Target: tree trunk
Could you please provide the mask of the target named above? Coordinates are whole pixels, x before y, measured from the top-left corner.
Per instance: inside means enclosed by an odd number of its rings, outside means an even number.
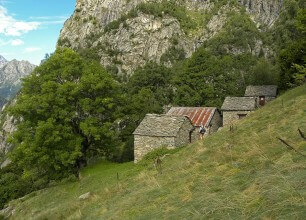
[[[80,157],[76,160],[75,169],[75,173],[74,173],[76,177],[76,178],[80,179],[80,170],[85,167],[87,166],[87,161],[86,154],[90,144],[89,143],[88,138],[86,137],[82,144],[82,148],[81,150],[82,156]]]

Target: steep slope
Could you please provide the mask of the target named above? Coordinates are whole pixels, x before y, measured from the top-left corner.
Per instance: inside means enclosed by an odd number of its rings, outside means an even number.
[[[7,102],[7,100],[0,96],[0,112],[2,108]]]
[[[30,74],[34,69],[36,66],[32,64],[27,61],[23,61],[11,60],[13,61],[6,62],[0,69],[0,95],[4,98],[9,99],[15,96],[21,87],[21,79],[26,76]]]
[[[155,0],[111,0],[77,0],[75,11],[71,18],[67,21],[62,29],[58,45],[72,48],[90,57],[98,60],[105,66],[119,74],[131,74],[133,70],[149,61],[171,65],[173,61],[166,58],[174,54],[178,54],[181,59],[185,57],[190,57],[193,52],[207,41],[222,31],[229,18],[236,14],[244,15],[255,22],[253,24],[262,30],[266,27],[271,27],[277,19],[281,9],[283,1],[281,0],[266,1],[262,0],[239,0],[232,2],[220,0],[183,0],[177,1]],[[263,40],[261,36],[257,35],[253,35],[252,40],[256,41],[256,45],[248,45],[244,52],[259,53],[260,49],[267,51],[267,45],[263,45]]]
[[[305,188],[306,168],[305,163],[306,143],[298,133],[298,127],[306,133],[306,85],[288,92],[235,125],[233,133],[226,128],[216,134],[183,149],[164,160],[162,174],[157,173],[149,160],[149,165],[119,164],[109,164],[101,163],[83,170],[80,182],[69,182],[37,192],[31,194],[21,199],[11,202],[8,208],[2,214],[13,213],[12,219],[43,219],[47,218],[58,219],[255,219],[305,219],[305,205],[306,192]],[[288,148],[276,138],[281,137],[298,151],[296,152]],[[78,196],[91,191],[89,198],[81,200]]]

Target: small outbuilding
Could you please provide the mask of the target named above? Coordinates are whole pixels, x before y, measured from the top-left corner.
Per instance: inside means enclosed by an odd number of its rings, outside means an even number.
[[[147,114],[140,124],[133,133],[134,137],[134,162],[136,163],[140,160],[149,152],[155,149],[162,147],[166,147],[171,149],[189,144],[192,140],[191,141],[191,136],[194,129],[192,123],[188,117],[182,116],[161,115],[153,114]]]
[[[218,131],[219,127],[223,126],[222,125],[222,118],[220,113],[218,109],[214,107],[173,107],[168,111],[167,115],[176,116],[187,116],[191,121],[195,129],[192,133],[192,142],[198,140],[200,136],[199,135],[199,129],[201,125],[205,126],[206,127],[206,131],[205,135],[209,135],[210,134]]]
[[[275,85],[263,85],[261,86],[247,86],[245,93],[245,97],[252,97],[257,99],[257,105],[259,106],[263,106],[268,102],[273,100],[276,98],[277,94],[278,87]]]
[[[257,108],[257,102],[256,98],[252,97],[226,97],[226,98],[221,108],[221,109],[223,116],[223,126],[231,125],[234,122],[238,120],[246,117],[246,116]]]

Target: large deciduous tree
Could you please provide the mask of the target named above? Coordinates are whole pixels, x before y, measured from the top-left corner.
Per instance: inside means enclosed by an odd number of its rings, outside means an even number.
[[[69,49],[58,49],[54,54],[40,66],[36,68],[32,74],[24,80],[23,88],[18,98],[16,105],[12,107],[10,111],[15,117],[20,119],[17,131],[11,136],[11,142],[16,147],[10,157],[28,173],[34,172],[42,174],[55,175],[60,178],[63,174],[72,173],[78,175],[79,170],[85,165],[89,154],[96,153],[106,156],[111,156],[114,149],[114,141],[116,134],[113,124],[118,104],[119,96],[117,84],[98,63],[83,60],[78,54]]]

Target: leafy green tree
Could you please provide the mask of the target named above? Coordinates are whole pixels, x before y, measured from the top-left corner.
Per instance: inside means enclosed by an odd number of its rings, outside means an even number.
[[[235,59],[231,55],[221,56],[216,56],[214,55],[203,47],[196,51],[190,59],[183,65],[174,78],[174,82],[176,90],[174,98],[174,102],[176,105],[189,106],[220,106],[222,103],[225,96],[230,95],[239,95],[245,86],[239,70],[235,69],[236,63]]]
[[[306,54],[305,55],[306,41],[305,33],[306,25],[306,9],[300,9],[297,13],[295,24],[296,29],[298,33],[297,33],[294,41],[290,41],[285,48],[280,51],[279,58],[279,63],[281,71],[280,74],[280,85],[281,89],[285,89],[299,85],[305,82],[306,76],[305,72]]]
[[[98,63],[83,60],[78,54],[69,49],[59,49],[49,59],[40,66],[28,77],[24,80],[23,87],[16,104],[9,110],[13,115],[21,120],[17,130],[11,138],[11,143],[16,147],[11,156],[14,162],[24,169],[25,174],[32,175],[36,173],[45,174],[58,178],[68,173],[73,173],[77,176],[80,169],[86,165],[87,158],[92,154],[97,154],[111,157],[116,141],[116,133],[113,124],[116,117],[116,113],[119,97],[117,84]]]
[[[152,62],[148,62],[144,67],[138,68],[130,78],[127,84],[127,90],[130,95],[138,94],[141,89],[145,88],[151,90],[154,94],[155,98],[159,101],[161,105],[170,103],[173,95],[173,89],[170,83],[173,74],[171,70],[163,65],[159,65]]]
[[[12,164],[10,164],[10,165],[0,170],[0,209],[2,209],[7,202],[13,199],[16,199],[29,193],[33,190],[38,189],[37,182],[34,182],[29,179],[23,178],[22,177],[22,169],[18,168]]]
[[[254,85],[277,85],[278,83],[278,69],[269,62],[263,58],[262,58],[256,63],[258,64],[254,65],[250,71],[250,82],[247,84]]]

